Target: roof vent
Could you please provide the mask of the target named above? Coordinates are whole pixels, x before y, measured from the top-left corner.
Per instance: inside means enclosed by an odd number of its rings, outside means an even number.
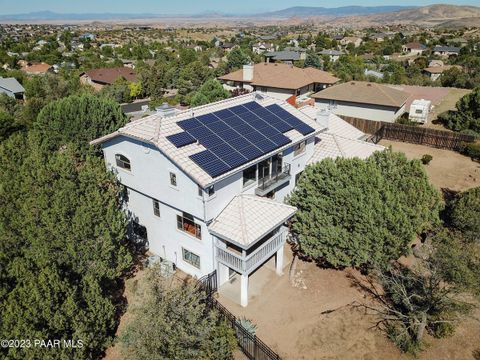
[[[255,99],[258,100],[264,100],[264,95],[263,97],[260,93],[256,93],[255,95]]]

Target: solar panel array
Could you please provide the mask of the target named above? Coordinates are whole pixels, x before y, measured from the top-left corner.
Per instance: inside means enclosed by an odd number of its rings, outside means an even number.
[[[305,136],[315,130],[276,104],[264,107],[253,101],[245,104],[184,120],[177,123],[184,131],[167,137],[168,140],[178,148],[198,141],[207,149],[190,156],[192,160],[211,176],[215,177],[291,142],[291,140],[282,134],[294,128]]]

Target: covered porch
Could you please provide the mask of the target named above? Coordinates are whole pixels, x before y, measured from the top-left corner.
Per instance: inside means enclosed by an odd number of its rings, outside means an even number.
[[[274,264],[277,275],[283,275],[284,251],[288,230],[284,223],[294,215],[296,208],[268,199],[252,195],[242,194],[234,198],[212,223],[209,227],[209,231],[215,237],[215,257],[219,277],[220,293],[222,289],[222,285],[228,283],[232,284],[239,279],[240,287],[239,303],[244,307],[248,305],[249,276],[271,259],[275,260]]]

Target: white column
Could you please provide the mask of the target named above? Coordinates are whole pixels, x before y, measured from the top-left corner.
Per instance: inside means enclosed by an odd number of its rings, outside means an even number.
[[[241,296],[240,303],[242,307],[246,307],[248,304],[248,274],[242,274],[241,277],[241,291],[240,298]]]
[[[219,281],[219,286],[223,285],[225,283],[229,280],[229,270],[228,266],[225,265],[219,262],[218,261],[217,265]]]
[[[283,271],[284,253],[284,246],[280,246],[282,247],[276,252],[276,274],[280,276],[283,275]]]

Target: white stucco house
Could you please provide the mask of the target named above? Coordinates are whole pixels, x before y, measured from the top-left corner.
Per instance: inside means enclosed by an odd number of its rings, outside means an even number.
[[[283,203],[284,197],[292,191],[305,166],[325,152],[324,148],[334,146],[338,151],[331,151],[330,157],[343,156],[344,150],[331,143],[332,131],[341,133],[363,149],[357,154],[361,157],[384,148],[363,142],[361,131],[352,132],[351,126],[332,114],[323,113],[317,120],[312,115],[320,110],[315,108],[299,110],[285,102],[256,93],[252,93],[184,111],[172,116],[156,114],[132,122],[110,134],[92,141],[92,145],[101,144],[107,168],[115,173],[127,190],[128,196],[127,211],[134,223],[139,235],[145,237],[152,252],[173,263],[181,270],[193,276],[200,277],[217,270],[219,285],[227,283],[231,277],[240,278],[240,304],[247,307],[249,275],[275,256],[277,274],[282,275],[285,242],[288,234],[286,223],[296,212],[296,208]]]
[[[377,83],[357,81],[352,81],[330,87],[311,96],[315,101],[317,107],[324,109],[328,109],[338,115],[376,121],[393,122],[404,113],[409,94],[401,90],[395,89],[388,86]]]

